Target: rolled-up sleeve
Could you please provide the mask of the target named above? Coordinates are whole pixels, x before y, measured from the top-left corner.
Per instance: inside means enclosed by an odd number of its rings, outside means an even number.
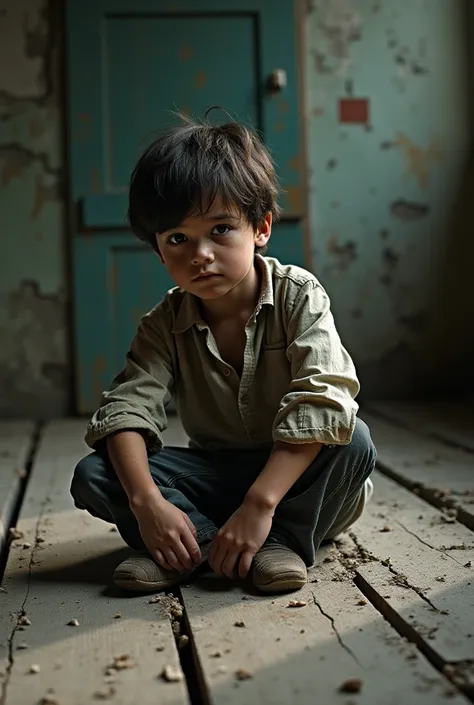
[[[150,451],[159,451],[163,446],[162,433],[166,426],[165,400],[172,391],[174,383],[173,374],[172,353],[169,340],[159,325],[159,312],[153,311],[142,319],[127,355],[124,369],[113,381],[109,389],[103,393],[100,407],[93,415],[88,425],[85,440],[92,449],[109,434],[122,430],[136,430],[142,432]]]
[[[328,296],[317,280],[310,280],[302,286],[289,312],[287,327],[287,356],[291,365],[292,380],[288,391],[282,399],[273,426],[273,440],[294,443],[320,442],[326,444],[344,445],[351,442],[358,406],[355,399],[359,391],[359,384],[353,362],[342,344],[334,323]]]

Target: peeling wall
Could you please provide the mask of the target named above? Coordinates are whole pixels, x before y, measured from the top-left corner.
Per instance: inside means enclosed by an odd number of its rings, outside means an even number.
[[[62,132],[60,108],[58,26],[60,19],[49,3],[38,0],[0,0],[0,215],[2,248],[0,262],[0,416],[27,416],[39,418],[65,414],[69,409],[71,394],[71,378],[67,347],[67,313],[62,158]]]
[[[468,192],[473,179],[470,163],[469,96],[464,1],[457,0],[309,0],[307,22],[307,80],[314,269],[330,293],[341,336],[356,360],[366,396],[393,397],[428,393],[439,397],[472,386],[474,296],[468,291],[474,254],[471,236],[473,221]],[[340,101],[347,102],[357,121],[341,122]],[[449,368],[455,368],[457,376],[446,377]]]
[[[308,0],[306,65],[314,267],[330,294],[342,338],[356,360],[366,396],[408,396],[424,391],[439,396],[474,385],[474,296],[469,292],[474,254],[473,222],[470,193],[474,187],[474,164],[470,163],[467,71],[462,0]],[[62,157],[62,104],[59,75],[63,60],[58,40],[62,30],[59,2],[44,0],[0,0],[0,216],[2,243],[0,275],[0,416],[29,416],[42,418],[69,413],[72,394],[72,359],[67,345],[70,333],[68,272],[64,220],[64,181]],[[342,115],[357,122],[340,123]]]

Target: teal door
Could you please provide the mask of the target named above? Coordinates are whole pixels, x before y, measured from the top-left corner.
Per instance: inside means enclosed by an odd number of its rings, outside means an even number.
[[[282,201],[284,213],[281,223],[274,229],[269,253],[283,261],[309,266],[305,235],[306,199],[303,140],[301,134],[298,0],[186,0],[95,0],[91,2],[67,1],[71,226],[74,287],[76,378],[76,405],[78,413],[89,413],[97,406],[100,392],[120,369],[140,316],[158,302],[173,284],[155,254],[132,235],[126,224],[127,190],[130,174],[140,152],[160,128],[174,123],[177,110],[202,118],[209,107],[216,105],[260,129],[276,160],[285,192]],[[284,82],[277,90],[269,88],[269,79],[277,69]]]

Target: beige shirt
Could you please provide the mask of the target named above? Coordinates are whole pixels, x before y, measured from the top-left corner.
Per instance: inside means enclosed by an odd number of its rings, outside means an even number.
[[[359,386],[354,366],[337,333],[326,292],[313,274],[297,266],[283,265],[273,258],[256,255],[256,264],[262,271],[261,294],[257,305],[246,326],[246,343],[241,376],[221,358],[213,334],[201,315],[197,297],[177,288],[170,290],[164,300],[143,317],[131,345],[125,367],[102,397],[101,405],[90,420],[85,440],[91,447],[112,432],[128,429],[141,430],[145,435],[150,452],[162,449],[162,432],[166,427],[165,401],[173,396],[191,447],[201,448],[267,448],[277,441],[293,443],[320,442],[327,444],[348,444],[352,437],[358,405],[355,401]]]

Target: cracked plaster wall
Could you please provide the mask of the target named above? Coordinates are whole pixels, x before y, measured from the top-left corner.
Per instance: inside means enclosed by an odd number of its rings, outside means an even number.
[[[308,0],[306,65],[311,179],[311,208],[315,270],[330,293],[343,340],[356,359],[366,396],[393,396],[430,391],[438,395],[453,389],[449,381],[439,383],[439,370],[454,367],[459,373],[458,393],[472,380],[473,327],[465,324],[474,316],[474,297],[467,294],[473,252],[472,217],[466,195],[473,180],[470,163],[463,2],[459,0]],[[59,73],[62,60],[59,4],[45,0],[0,0],[0,216],[2,240],[0,275],[0,416],[30,416],[42,418],[64,414],[70,409],[72,366],[67,344],[69,334],[62,161],[62,115]],[[370,124],[366,127],[338,124],[337,99],[349,95],[370,99]]]
[[[58,45],[58,17],[52,4],[38,0],[0,0],[0,215],[2,248],[0,262],[0,416],[43,418],[67,413],[70,399],[70,372],[67,349],[67,309],[62,162],[62,130],[60,108]]]
[[[307,22],[307,81],[314,267],[330,294],[341,335],[356,361],[366,397],[403,397],[424,393],[438,396],[474,388],[472,371],[474,298],[469,292],[474,248],[471,234],[473,223],[470,188],[474,184],[469,123],[469,97],[465,3],[460,0],[309,0]],[[366,125],[339,123],[338,99],[349,97],[369,99],[369,118]],[[445,377],[447,369],[455,369],[457,374]]]

